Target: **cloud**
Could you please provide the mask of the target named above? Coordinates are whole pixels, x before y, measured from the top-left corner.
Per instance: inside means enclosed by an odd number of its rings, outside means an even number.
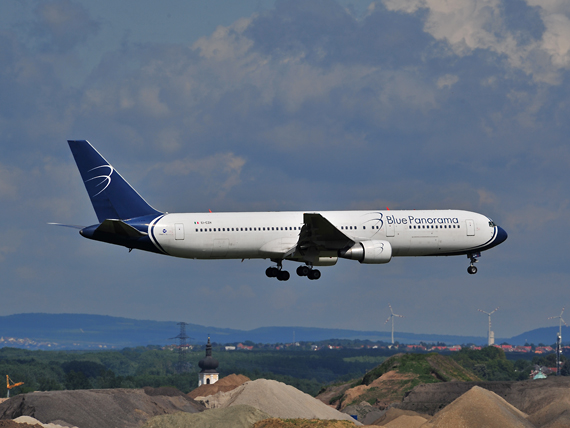
[[[458,82],[459,78],[458,76],[449,74],[446,74],[446,75],[439,77],[437,81],[437,86],[440,90],[441,89],[448,87],[449,88],[453,86],[454,84]]]
[[[166,163],[162,163],[155,165],[152,169],[159,169],[164,174],[171,176],[199,176],[201,183],[206,183],[206,187],[213,193],[215,193],[220,197],[224,197],[231,189],[240,184],[241,180],[241,173],[246,161],[243,157],[237,156],[232,153],[222,153],[200,159],[196,158],[189,158],[179,159]]]
[[[36,20],[33,24],[32,31],[32,35],[42,42],[40,44],[42,51],[54,51],[58,53],[66,52],[85,42],[90,37],[98,33],[100,24],[91,18],[85,7],[76,1],[68,0],[51,0],[38,3],[35,10]]]
[[[570,63],[569,47],[570,43],[570,35],[567,16],[560,13],[560,8],[551,4],[535,3],[534,7],[521,0],[411,0],[403,2],[391,0],[384,0],[384,4],[389,10],[415,14],[418,10],[428,10],[424,30],[436,39],[447,43],[455,55],[461,56],[470,55],[477,49],[488,50],[506,58],[510,67],[521,70],[532,76],[535,82],[544,82],[557,85],[561,83],[561,73],[569,69]]]

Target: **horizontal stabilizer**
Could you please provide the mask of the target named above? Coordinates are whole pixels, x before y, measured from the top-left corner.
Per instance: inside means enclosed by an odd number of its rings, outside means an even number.
[[[132,226],[120,220],[106,219],[96,228],[95,232],[99,232],[119,235],[124,236],[130,238],[137,238],[149,235],[148,234],[140,231]]]
[[[58,226],[71,228],[78,229],[80,230],[85,228],[85,226],[76,225],[72,225],[56,223],[50,222],[49,225],[54,225]]]

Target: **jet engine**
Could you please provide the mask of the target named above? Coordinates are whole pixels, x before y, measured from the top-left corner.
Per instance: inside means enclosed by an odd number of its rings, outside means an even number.
[[[349,248],[339,251],[339,257],[348,259],[357,260],[361,263],[370,264],[381,264],[388,263],[392,257],[392,247],[390,242],[382,240],[372,240],[359,242]]]

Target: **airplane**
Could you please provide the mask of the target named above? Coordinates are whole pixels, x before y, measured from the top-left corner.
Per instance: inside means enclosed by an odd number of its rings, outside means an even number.
[[[276,265],[266,268],[266,276],[281,281],[289,281],[290,273],[283,269],[283,261],[299,262],[296,274],[314,281],[322,277],[318,267],[335,265],[339,258],[359,261],[364,264],[386,264],[394,257],[441,256],[466,255],[470,260],[468,274],[477,273],[476,263],[482,252],[500,244],[507,239],[507,232],[481,213],[458,210],[389,210],[266,212],[180,213],[161,212],[151,207],[103,156],[87,140],[67,140],[99,222],[89,227],[75,226],[85,238],[135,249],[176,257],[194,259],[269,259]]]

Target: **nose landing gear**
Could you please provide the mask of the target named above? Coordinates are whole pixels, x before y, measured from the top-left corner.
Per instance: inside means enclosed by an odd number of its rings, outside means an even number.
[[[477,273],[477,268],[475,265],[475,263],[479,261],[476,259],[480,257],[480,253],[475,253],[477,254],[468,254],[467,256],[470,260],[470,265],[467,269],[467,272],[472,275]]]

